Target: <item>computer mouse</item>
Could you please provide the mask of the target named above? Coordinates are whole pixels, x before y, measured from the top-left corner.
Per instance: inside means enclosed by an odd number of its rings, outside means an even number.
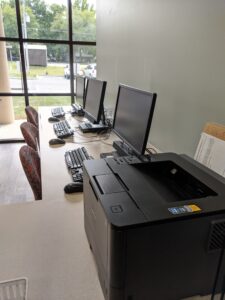
[[[59,144],[64,145],[65,144],[65,140],[58,138],[53,139],[49,140],[49,145],[61,145]]]
[[[59,118],[55,117],[49,117],[48,120],[50,122],[58,122],[61,120]]]
[[[67,194],[78,192],[83,192],[83,182],[78,181],[76,182],[70,183],[65,186],[64,189],[65,193],[69,193]]]

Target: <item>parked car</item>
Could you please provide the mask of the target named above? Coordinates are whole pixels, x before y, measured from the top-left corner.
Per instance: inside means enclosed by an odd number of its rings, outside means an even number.
[[[78,75],[82,76],[83,74],[81,70],[80,72],[80,64],[74,64],[74,78],[77,74]],[[70,79],[70,65],[66,65],[64,68],[64,76],[66,79]]]
[[[66,65],[64,68],[64,76],[66,79],[70,79],[70,69],[69,65]]]
[[[83,72],[83,74],[81,75],[93,78],[96,78],[96,74],[97,68],[96,63],[93,63],[88,65],[80,72]]]

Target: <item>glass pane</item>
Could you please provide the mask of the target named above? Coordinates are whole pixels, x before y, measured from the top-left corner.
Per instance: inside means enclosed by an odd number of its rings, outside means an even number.
[[[22,23],[23,34],[24,38],[29,38],[52,39],[57,40],[68,39],[68,21],[67,10],[68,12],[67,4],[67,0],[55,1],[51,0],[33,1],[27,0],[20,0]]]
[[[33,107],[37,109],[38,109],[39,106],[62,106],[71,105],[71,97],[65,96],[41,96],[41,97],[36,96],[34,97],[29,97],[29,104]]]
[[[11,37],[16,38],[18,37],[17,22],[15,5],[15,1],[0,1],[0,37]],[[2,25],[2,20],[3,18],[3,23]],[[2,14],[2,18],[1,17]]]
[[[21,96],[16,96],[18,97],[13,97],[13,102],[15,117],[16,120],[24,120],[26,119],[25,108],[25,98]]]
[[[19,45],[16,43],[10,42],[4,43],[6,42],[0,42],[0,68],[1,72],[0,77],[0,92],[11,92],[16,93],[16,92],[20,93],[23,92],[22,76],[21,71],[20,56]]]
[[[0,96],[1,101],[0,102],[0,124],[1,122],[0,131],[0,139],[9,139],[22,138],[22,135],[20,129],[20,124],[25,121],[26,121],[25,110],[25,101],[24,97],[18,97],[20,96],[12,97],[4,97]],[[3,105],[4,113],[1,108],[1,104],[3,104]]]
[[[96,47],[94,46],[74,46],[74,61],[75,59],[74,66],[74,71],[75,75],[78,74],[79,76],[83,76],[92,78],[96,78],[97,77],[97,73],[96,54]],[[66,71],[64,72],[70,74],[69,69],[70,68],[64,70]]]
[[[52,44],[42,45],[32,44],[28,43],[30,44],[24,45],[25,51],[25,55],[27,63],[27,69],[28,89],[30,93],[55,93],[59,92],[68,93],[70,92],[70,82],[64,78],[64,68],[68,65],[69,49],[68,45],[60,45]]]
[[[80,41],[96,41],[96,0],[72,0],[73,14],[73,40]]]

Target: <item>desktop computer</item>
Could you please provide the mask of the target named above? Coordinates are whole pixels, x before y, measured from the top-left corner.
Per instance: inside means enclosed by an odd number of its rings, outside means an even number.
[[[75,103],[72,104],[72,108],[71,113],[73,115],[84,116],[84,111],[83,109],[85,105],[85,93],[86,79],[85,77],[77,76],[76,77],[76,96]]]
[[[113,125],[112,127],[117,136],[121,138],[121,141],[114,141],[113,146],[116,150],[116,152],[107,153],[103,153],[99,156],[102,158],[109,156],[124,156],[131,155],[140,156],[145,153],[146,146],[149,134],[153,116],[157,95],[156,93],[152,93],[148,92],[124,85],[120,84],[118,89],[117,100],[115,109]]]
[[[95,260],[99,278],[104,296],[106,300],[147,300],[151,299],[164,300],[177,300],[198,295],[204,295],[211,294],[215,287],[215,292],[219,292],[223,289],[224,279],[225,262],[223,254],[225,235],[225,180],[190,158],[172,153],[165,153],[153,155],[151,161],[146,163],[140,162],[138,158],[132,159],[124,157],[84,161],[84,221],[87,238]]]
[[[104,107],[103,105],[106,87],[107,83],[104,81],[99,80],[90,78],[87,82],[86,94],[85,101],[85,116],[89,121],[90,122],[85,122],[80,124],[79,127],[82,132],[95,132],[105,130],[109,129],[107,125],[105,125],[104,114]]]

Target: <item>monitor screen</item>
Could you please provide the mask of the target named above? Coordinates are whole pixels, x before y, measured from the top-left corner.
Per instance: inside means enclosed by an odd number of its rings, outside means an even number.
[[[99,123],[101,118],[101,116],[103,109],[103,104],[106,86],[106,82],[104,81],[99,80],[95,79],[88,79],[86,91],[85,108],[85,117],[87,117],[91,122],[95,123]]]
[[[83,109],[84,106],[85,94],[85,84],[86,78],[84,77],[77,76],[76,79],[76,103],[80,105]]]
[[[124,85],[120,85],[118,91],[117,100],[113,125],[114,131],[128,146],[138,154],[144,154],[146,146],[150,128],[154,110],[157,95],[152,93],[140,90],[130,87]]]

